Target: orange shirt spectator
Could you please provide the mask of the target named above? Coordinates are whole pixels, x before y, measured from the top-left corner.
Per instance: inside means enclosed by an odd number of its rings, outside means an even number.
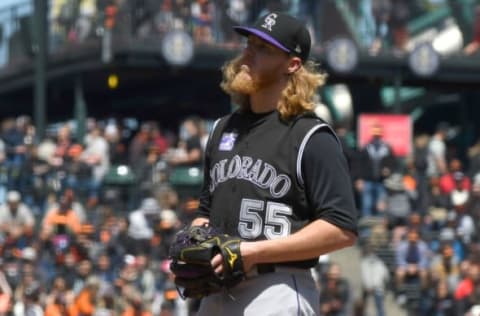
[[[74,210],[71,208],[65,211],[57,210],[48,213],[45,218],[43,224],[43,229],[49,233],[53,232],[58,225],[64,225],[72,231],[73,233],[78,234],[81,229],[81,222],[79,218],[76,214]]]
[[[94,314],[99,286],[99,280],[95,277],[89,277],[86,282],[84,289],[79,293],[74,302],[69,308],[70,316],[90,316]]]
[[[44,236],[47,237],[54,233],[57,228],[61,227],[65,227],[73,233],[76,234],[80,233],[81,229],[81,220],[73,209],[72,207],[73,199],[73,193],[67,190],[60,199],[58,208],[50,211],[45,216],[42,227]],[[59,233],[64,233],[62,232],[56,232]]]
[[[66,307],[60,304],[52,303],[50,304],[48,304],[45,309],[44,316],[72,316],[68,311]]]
[[[138,312],[134,307],[130,306],[122,313],[122,316],[151,316],[154,315],[150,312],[148,311],[141,311],[141,313],[138,313]]]

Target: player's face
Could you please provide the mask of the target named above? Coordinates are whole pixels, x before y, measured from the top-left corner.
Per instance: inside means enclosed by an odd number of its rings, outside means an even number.
[[[232,84],[233,89],[240,93],[249,95],[256,92],[265,87],[274,84],[287,73],[289,55],[285,52],[255,36],[249,36],[246,47],[242,55],[241,63],[242,65]]]

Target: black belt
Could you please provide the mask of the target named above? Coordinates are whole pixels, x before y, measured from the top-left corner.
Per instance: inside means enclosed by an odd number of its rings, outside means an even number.
[[[265,264],[257,264],[255,268],[249,273],[247,273],[247,276],[251,277],[257,275],[261,275],[271,273],[282,270],[282,268],[289,269],[297,270],[302,271],[300,270],[308,271],[309,269],[307,268],[290,266],[281,264],[267,263],[263,263]]]
[[[275,272],[275,264],[258,264],[256,268],[257,268],[257,273],[259,274],[263,274]]]

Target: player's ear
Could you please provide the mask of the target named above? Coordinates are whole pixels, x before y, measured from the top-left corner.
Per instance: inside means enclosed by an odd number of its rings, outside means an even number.
[[[302,62],[300,58],[296,56],[294,56],[289,59],[289,61],[287,70],[287,74],[290,75],[294,73],[300,69],[302,65]]]

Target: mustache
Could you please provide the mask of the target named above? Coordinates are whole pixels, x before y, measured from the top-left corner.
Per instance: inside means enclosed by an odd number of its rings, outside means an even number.
[[[242,64],[239,68],[239,72],[243,72],[242,71],[250,73],[250,67],[248,65],[244,64]]]
[[[234,72],[234,77],[241,76],[243,76],[248,75],[250,78],[251,74],[251,70],[249,66],[244,64],[238,65]]]

